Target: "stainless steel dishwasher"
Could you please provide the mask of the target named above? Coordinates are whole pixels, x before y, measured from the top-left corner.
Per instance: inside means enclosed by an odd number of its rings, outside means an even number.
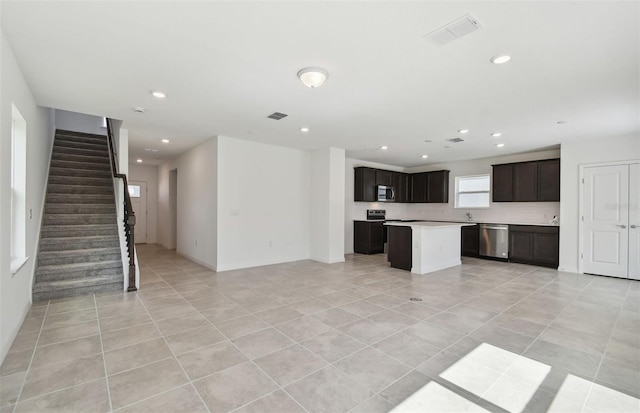
[[[509,229],[508,225],[494,224],[479,224],[479,256],[504,259],[508,259],[509,255]]]

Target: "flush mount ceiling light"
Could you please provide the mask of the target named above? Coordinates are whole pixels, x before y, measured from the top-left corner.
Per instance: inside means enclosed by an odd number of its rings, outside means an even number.
[[[465,134],[469,132],[469,130],[467,129],[461,129],[457,131],[460,132],[458,133]]]
[[[492,133],[491,136],[494,137],[499,137],[503,134],[499,132],[494,132],[496,133]]]
[[[505,54],[501,54],[495,56],[490,59],[491,63],[496,64],[502,64],[506,63],[511,60],[511,56]]]
[[[300,128],[300,131],[304,133],[309,132],[309,128],[305,127],[301,127],[303,128]]]
[[[166,96],[167,95],[163,92],[159,91],[151,91],[151,94],[155,97],[161,99],[165,98]]]
[[[384,145],[379,147],[381,148],[379,149],[383,150],[387,150],[388,148],[388,146]]]
[[[144,161],[141,159],[137,159],[138,164],[139,163],[142,163]]]
[[[170,142],[170,140],[168,139],[162,139],[161,142],[166,144]]]
[[[312,67],[308,67],[300,70],[297,74],[298,77],[304,85],[310,88],[316,88],[322,86],[328,77],[328,72],[322,68]]]
[[[503,143],[499,143],[495,145],[496,147],[501,148],[505,146],[505,144]]]
[[[421,158],[423,159],[427,159],[428,157],[428,155],[424,154],[426,155],[422,155]]]

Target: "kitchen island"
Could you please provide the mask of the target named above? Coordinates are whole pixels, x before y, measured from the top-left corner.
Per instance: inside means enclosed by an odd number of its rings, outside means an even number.
[[[388,227],[388,259],[392,267],[407,270],[417,274],[424,274],[451,267],[461,264],[460,253],[461,227],[475,224],[471,223],[435,222],[427,221],[419,221],[417,222],[388,222],[384,225]]]

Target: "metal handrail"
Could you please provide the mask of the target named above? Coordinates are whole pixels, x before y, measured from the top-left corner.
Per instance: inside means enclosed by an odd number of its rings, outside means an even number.
[[[107,136],[112,173],[112,177],[122,179],[124,183],[124,227],[129,260],[129,275],[128,292],[137,291],[135,274],[136,270],[135,261],[135,252],[134,231],[136,220],[135,213],[132,206],[130,195],[128,191],[128,183],[126,174],[122,174],[118,172],[117,161],[117,157],[114,146],[114,140],[112,128],[112,119],[106,118],[107,130]]]

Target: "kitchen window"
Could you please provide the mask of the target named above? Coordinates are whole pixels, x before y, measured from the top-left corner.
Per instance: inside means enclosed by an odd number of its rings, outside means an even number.
[[[490,201],[490,174],[485,175],[461,176],[455,178],[455,208],[488,208]]]

